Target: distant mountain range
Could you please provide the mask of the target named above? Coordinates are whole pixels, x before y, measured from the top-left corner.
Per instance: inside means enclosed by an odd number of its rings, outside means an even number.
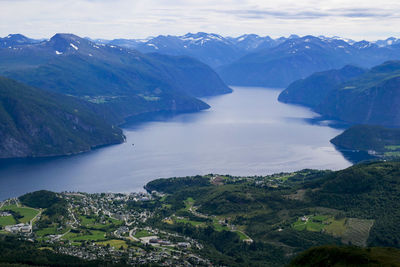
[[[213,67],[218,67],[224,65],[229,64],[247,54],[269,49],[273,48],[289,40],[302,39],[297,35],[292,35],[288,37],[271,38],[270,36],[260,36],[256,34],[247,34],[237,37],[224,37],[220,35],[212,33],[199,32],[197,33],[188,33],[182,36],[164,35],[160,35],[156,37],[151,37],[144,39],[116,39],[112,40],[98,39],[91,40],[97,43],[114,45],[129,48],[133,48],[145,53],[152,52],[174,55],[185,55],[194,57]],[[338,41],[342,41],[350,45],[357,47],[365,46],[367,44],[375,45],[379,47],[386,47],[400,43],[400,39],[392,37],[385,40],[380,40],[373,42],[357,42],[353,40],[339,37],[331,37],[319,36],[318,39],[328,42]]]
[[[376,44],[364,41],[351,44],[339,39],[333,39],[321,38],[310,36],[306,36],[300,38],[290,39],[270,49],[265,49],[248,54],[232,63],[218,68],[218,71],[225,82],[229,84],[248,86],[285,87],[294,81],[308,76],[315,72],[338,68],[351,64],[363,67],[370,67],[381,63],[388,60],[400,59],[400,45],[393,45],[380,47]]]
[[[189,33],[181,36],[163,35],[141,39],[122,39],[106,40],[102,39],[88,40],[99,45],[104,45],[136,50],[142,53],[157,53],[176,56],[188,56],[199,60],[217,70],[226,84],[248,86],[285,87],[295,80],[306,77],[315,72],[338,68],[351,64],[368,68],[388,60],[400,59],[400,39],[392,37],[372,42],[366,41],[356,41],[339,37],[311,36],[300,37],[294,34],[288,37],[272,38],[268,36],[259,36],[255,34],[248,34],[237,37],[224,37],[217,34],[201,32],[197,33]],[[0,40],[4,44],[3,47],[13,48],[12,42],[18,41],[25,44],[40,42],[18,35],[11,35]]]
[[[248,53],[262,49],[272,48],[285,40],[286,38],[273,39],[268,36],[263,37],[253,34],[243,35],[236,38],[230,37],[226,37],[216,34],[200,32],[195,34],[191,33],[181,36],[162,35],[155,37],[144,39],[126,39],[104,40],[93,40],[96,42],[136,49],[144,53],[154,52],[171,55],[184,55],[196,58],[212,67],[216,67],[230,63],[238,59]]]
[[[301,37],[294,35],[274,39],[268,36],[263,37],[253,34],[248,34],[234,38],[210,33],[199,32],[195,34],[190,33],[180,36],[162,35],[145,39],[131,39],[97,40],[97,42],[137,49],[142,52],[154,52],[172,55],[184,55],[193,57],[215,68],[227,84],[246,86],[285,87],[295,80],[306,77],[315,72],[338,68],[351,64],[367,68],[382,63],[387,60],[400,59],[400,39],[392,37],[385,40],[379,40],[374,42],[362,41],[357,42],[353,40],[338,37],[312,36]]]
[[[285,90],[280,95],[278,99],[283,102],[300,104],[312,107],[316,111],[325,116],[347,122],[352,123],[356,123],[393,126],[400,126],[400,89],[400,61],[388,61],[367,71],[356,67],[348,66],[338,70],[333,70],[317,73],[310,76],[305,79],[294,82]]]

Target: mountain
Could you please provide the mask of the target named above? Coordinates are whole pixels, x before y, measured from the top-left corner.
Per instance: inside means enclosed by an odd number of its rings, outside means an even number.
[[[264,37],[254,34],[247,34],[234,38],[230,37],[226,38],[237,48],[243,51],[249,52],[258,50],[271,48],[279,44],[280,43],[284,41],[282,40],[275,40],[268,36]]]
[[[333,70],[316,73],[306,78],[294,82],[280,94],[278,100],[287,103],[295,103],[311,107],[317,112],[326,117],[353,124],[365,124],[395,126],[400,126],[400,109],[397,104],[400,100],[400,61],[388,61],[369,70],[366,70],[351,66],[347,66],[339,70]]]
[[[374,42],[374,43],[380,47],[384,47],[393,45],[398,44],[400,44],[400,39],[398,38],[392,37],[390,37],[384,40],[378,40]]]
[[[231,42],[225,38],[219,35],[200,32],[195,34],[189,33],[182,36],[166,36],[162,35],[143,41],[145,42],[132,40],[128,42],[120,40],[114,40],[109,43],[112,44],[122,44],[128,47],[134,48],[144,53],[155,52],[170,55],[186,55],[197,59],[213,67],[225,64],[239,58],[242,54],[240,50],[235,48]]]
[[[186,55],[197,59],[212,67],[216,67],[230,63],[238,59],[248,53],[263,49],[272,48],[288,38],[273,39],[268,36],[262,37],[255,34],[248,34],[237,37],[224,37],[219,34],[199,32],[197,33],[188,33],[182,36],[160,35],[156,37],[152,37],[145,39],[116,39],[106,42],[106,43],[127,48],[132,48],[144,53],[155,52],[170,55]],[[95,40],[100,43],[105,43],[105,40]],[[293,36],[289,38],[295,38]]]
[[[231,63],[220,67],[217,69],[222,78],[227,84],[247,86],[286,87],[294,81],[308,76],[315,72],[319,72],[335,68],[340,68],[351,63],[363,67],[370,67],[388,60],[396,59],[400,59],[400,49],[396,46],[379,47],[378,45],[365,41],[354,43],[345,41],[341,39],[328,38],[324,37],[305,36],[300,38],[289,38],[282,43],[274,47],[250,53]]]
[[[400,61],[389,61],[373,68],[364,74],[341,84],[329,93],[325,99],[316,107],[316,111],[326,116],[335,118],[346,122],[355,123],[395,126],[400,126],[400,106],[397,104],[400,103]]]
[[[195,98],[196,97],[226,93],[232,92],[210,67],[194,59],[181,56],[167,56],[156,54],[143,54],[135,50],[109,45],[100,45],[71,34],[56,34],[50,40],[35,44],[17,46],[10,49],[0,49],[0,74],[48,91],[56,92],[76,96],[94,103],[108,107],[123,118],[145,112],[156,111],[194,111],[208,108],[207,104]]]
[[[386,157],[400,157],[400,129],[385,128],[381,126],[361,125],[355,125],[346,130],[341,134],[332,139],[331,142],[340,148],[345,149],[356,150],[368,152],[369,150],[372,154]]]
[[[97,105],[72,97],[48,92],[28,86],[0,76],[0,158],[35,157],[42,157],[71,154],[87,151],[99,146],[124,142],[124,137],[121,130],[109,124],[106,120],[101,118],[101,114],[105,114],[104,110],[100,110]],[[110,115],[106,115],[110,121]]]
[[[22,45],[35,44],[41,42],[41,40],[38,40],[32,39],[20,34],[11,34],[3,38],[0,38],[0,48],[13,48],[16,46]]]
[[[366,70],[355,66],[347,65],[341,69],[335,70],[337,69],[314,73],[305,79],[301,79],[290,84],[285,90],[281,92],[278,98],[279,102],[298,104],[311,107],[316,107],[326,98],[330,91],[334,90],[336,86],[366,72]]]

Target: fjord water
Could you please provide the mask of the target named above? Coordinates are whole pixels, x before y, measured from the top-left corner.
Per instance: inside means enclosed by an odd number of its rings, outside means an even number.
[[[235,87],[233,93],[204,99],[212,108],[198,113],[176,115],[165,120],[126,125],[123,127],[128,142],[119,145],[109,146],[80,155],[48,159],[6,160],[0,161],[0,199],[18,196],[27,192],[43,189],[58,191],[111,192],[123,192],[142,191],[145,183],[156,178],[214,173],[238,175],[259,175],[298,170],[306,168],[327,169],[342,169],[351,165],[330,143],[330,139],[342,132],[327,126],[310,124],[305,121],[318,115],[306,108],[279,103],[277,97],[280,91],[262,88],[244,88]]]

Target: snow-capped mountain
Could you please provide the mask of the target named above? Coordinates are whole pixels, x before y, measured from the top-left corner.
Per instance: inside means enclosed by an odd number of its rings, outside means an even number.
[[[33,44],[41,42],[43,40],[37,40],[29,38],[21,34],[11,34],[3,38],[0,38],[0,48],[9,47],[15,47],[20,45]]]
[[[287,37],[272,38],[268,36],[260,36],[256,34],[245,34],[238,37],[226,37],[212,33],[199,32],[197,33],[188,33],[182,36],[164,35],[142,39],[117,39],[109,41],[105,40],[95,40],[101,44],[106,44],[136,49],[144,53],[157,53],[173,55],[184,55],[193,57],[215,68],[232,63],[249,53],[256,53],[272,49],[284,44],[288,41],[296,41],[303,42],[306,38],[295,35],[291,35]],[[332,37],[322,36],[307,36],[310,38],[316,38],[310,43],[319,43],[320,46],[324,46],[345,51],[345,53],[352,54],[351,49],[362,49],[360,50],[390,47],[396,44],[400,44],[400,39],[392,37],[384,40],[373,42],[364,41],[358,42],[348,38],[344,38],[336,36]],[[301,45],[300,49],[310,47],[310,45]],[[296,49],[300,47],[290,50],[291,53],[296,53]]]
[[[227,84],[236,85],[249,86],[284,87],[296,80],[306,77],[312,73],[336,68],[340,68],[348,64],[353,64],[363,67],[370,67],[381,63],[388,60],[393,60],[400,59],[400,45],[393,45],[381,47],[374,43],[366,41],[354,42],[340,38],[332,38],[308,36],[297,38],[289,38],[282,43],[274,47],[268,49],[264,49],[248,54],[233,62],[217,69],[222,78]]]
[[[273,39],[270,36],[262,37],[255,34],[248,34],[237,37],[224,37],[220,35],[212,33],[199,32],[197,33],[188,33],[182,36],[162,35],[156,37],[152,37],[144,39],[117,39],[107,42],[104,40],[99,41],[99,43],[106,43],[123,47],[136,49],[144,53],[151,53],[153,52],[172,55],[185,55],[194,57],[213,67],[217,67],[234,61],[248,53],[258,51],[258,50],[271,48],[276,46],[288,39],[299,38],[294,35],[288,38],[282,37],[283,38]]]
[[[400,40],[399,38],[392,37],[388,38],[384,40],[379,40],[374,43],[380,47],[386,47],[388,46],[400,44]]]

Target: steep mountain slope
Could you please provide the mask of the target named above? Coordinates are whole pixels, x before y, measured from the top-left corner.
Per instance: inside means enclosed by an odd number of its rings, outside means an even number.
[[[86,151],[98,146],[124,142],[124,137],[121,130],[111,125],[98,115],[106,113],[95,105],[72,97],[51,93],[30,87],[0,76],[0,158],[31,157],[41,157],[70,154]],[[111,121],[111,114],[106,117]]]
[[[342,120],[347,122],[356,123],[381,125],[400,126],[400,106],[397,104],[400,103],[400,61],[390,61],[373,68],[366,73],[348,82],[342,84],[332,91],[327,96],[315,110],[324,115]]]
[[[338,70],[330,70],[323,72],[317,72],[306,78],[294,82],[287,87],[279,96],[278,100],[285,103],[290,103],[299,104],[311,107],[317,107],[326,97],[330,91],[334,90],[336,86],[360,75],[367,71],[363,69],[355,66],[348,65]]]
[[[131,116],[143,112],[164,110],[179,111],[193,111],[208,108],[206,104],[193,97],[198,96],[212,95],[231,92],[214,71],[206,65],[191,58],[154,55],[144,55],[137,51],[109,45],[98,45],[90,41],[71,34],[57,34],[49,40],[36,44],[15,46],[10,49],[0,49],[0,73],[6,76],[49,91],[78,96],[95,103],[107,105],[123,117]]]
[[[367,42],[363,42],[352,44],[339,39],[321,37],[305,36],[306,37],[289,39],[275,47],[251,53],[230,64],[217,69],[222,78],[227,84],[238,85],[267,86],[265,87],[286,87],[292,82],[299,79],[304,78],[313,73],[336,68],[340,68],[345,65],[352,64],[358,65],[364,67],[370,67],[388,60],[400,58],[400,50],[395,46],[380,47],[377,45]]]

